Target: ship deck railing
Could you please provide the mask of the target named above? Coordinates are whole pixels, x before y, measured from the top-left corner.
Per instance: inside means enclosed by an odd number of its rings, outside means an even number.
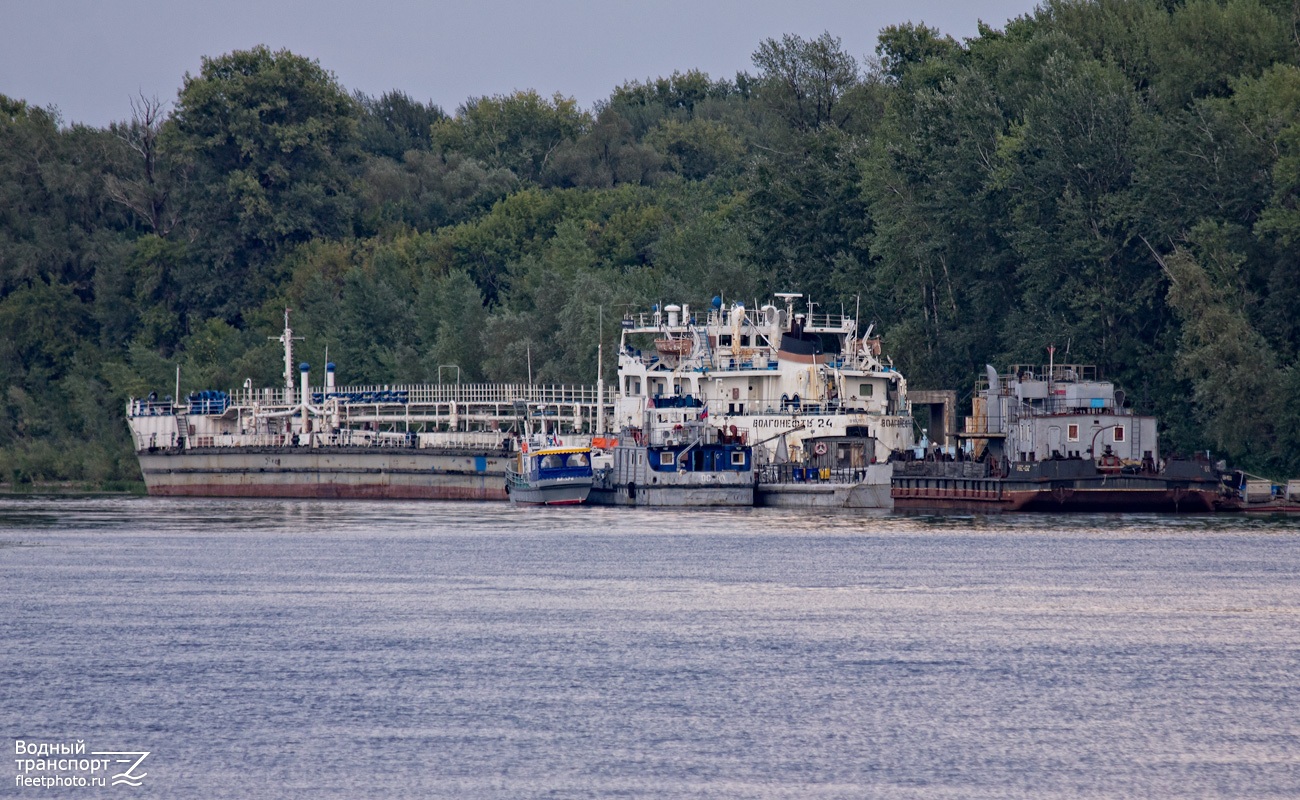
[[[1132,416],[1132,410],[1116,406],[1113,400],[1104,399],[1101,406],[1082,406],[1077,399],[1073,401],[1059,397],[1043,398],[1034,404],[1022,400],[1008,406],[1007,424],[1018,422],[1023,419],[1069,415],[1103,414],[1114,416]]]
[[[744,406],[743,416],[784,414],[816,416],[827,415],[857,415],[888,416],[883,410],[864,405],[861,399],[819,401],[813,402],[791,396],[778,398],[762,397],[743,397],[737,400],[728,399],[724,401],[711,400],[706,403],[710,417],[742,414],[738,407]],[[664,397],[673,398],[677,395],[658,395],[647,399],[655,401],[655,406],[648,411],[670,411],[703,412],[704,408],[685,408],[659,405],[659,400]],[[906,412],[896,412],[895,417]]]
[[[844,313],[808,313],[799,312],[805,317],[805,330],[824,332],[852,332],[855,324],[854,318]],[[714,328],[730,328],[733,324],[733,308],[713,309],[709,308],[704,314],[693,311],[689,320],[678,314],[679,324],[670,330],[683,331],[702,324]],[[642,312],[626,315],[621,326],[629,332],[640,333],[669,330],[667,311],[655,312]],[[757,330],[769,327],[761,308],[746,306],[744,313],[744,325],[742,329],[747,335]]]
[[[757,480],[760,485],[767,484],[787,485],[792,484],[853,484],[863,482],[867,475],[867,467],[833,467],[797,464],[769,464],[757,466]]]
[[[1043,365],[1021,364],[1011,365],[1007,371],[999,374],[1000,392],[1003,396],[1011,393],[1011,383],[1025,381],[1039,381],[1065,384],[1098,382],[1100,373],[1095,365],[1059,364]],[[987,392],[989,387],[987,374],[983,372],[977,375],[975,385],[976,393]]]
[[[173,451],[183,449],[280,449],[284,448],[377,449],[447,449],[477,452],[512,452],[517,446],[509,433],[498,431],[472,431],[423,433],[381,432],[346,429],[336,432],[253,434],[225,433],[189,436],[163,442],[159,442],[146,435],[136,436],[136,450],[142,452],[152,450]]]
[[[141,399],[131,400],[128,415],[134,417],[163,416],[172,416],[176,412],[171,400],[164,401]]]
[[[595,386],[559,384],[542,385],[495,383],[467,383],[463,384],[398,384],[310,387],[311,393],[324,399],[336,399],[345,404],[378,405],[490,404],[566,405],[571,404],[596,405],[598,392]],[[301,400],[298,390],[292,390],[293,402],[288,401],[288,390],[282,388],[235,389],[228,393],[230,405],[249,407],[256,403],[263,406],[292,406]]]
[[[511,409],[511,413],[529,411],[545,413],[545,406],[594,407],[598,404],[598,388],[588,385],[499,384],[398,384],[324,387],[310,386],[310,402],[314,405],[335,401],[342,407],[380,408],[418,414],[420,407],[483,407],[494,406]],[[132,399],[127,410],[130,417],[173,415],[182,410],[195,414],[219,413],[237,413],[257,407],[263,411],[288,410],[300,406],[302,397],[298,390],[279,388],[229,390],[222,408],[194,407],[188,403],[179,407],[167,402]],[[607,406],[613,402],[613,388],[607,388],[604,399]]]
[[[685,355],[668,357],[691,372],[719,373],[749,371],[765,371],[774,372],[779,369],[779,360],[774,349],[769,356],[741,357],[721,355],[716,349],[700,356]],[[831,369],[886,373],[895,371],[887,366],[876,367],[865,355],[856,357],[832,353],[823,364]],[[651,368],[665,359],[653,351],[633,349],[630,355],[641,362],[646,368]]]

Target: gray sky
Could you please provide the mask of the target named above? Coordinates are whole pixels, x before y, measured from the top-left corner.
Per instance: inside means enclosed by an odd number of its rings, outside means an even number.
[[[0,93],[40,106],[58,106],[66,123],[81,122],[97,126],[130,117],[130,98],[140,93],[173,102],[186,72],[198,74],[202,58],[263,44],[316,59],[348,88],[377,95],[394,88],[453,112],[466,98],[532,88],[547,96],[558,91],[589,108],[620,84],[698,68],[718,78],[753,69],[749,57],[763,39],[793,33],[810,38],[826,31],[842,39],[846,51],[860,58],[873,53],[879,28],[906,21],[923,22],[959,39],[975,35],[977,19],[1001,29],[1007,20],[1033,11],[1035,0],[918,0],[897,4],[859,0],[682,0],[600,1],[480,0],[472,3],[443,0],[372,0],[368,3],[340,0],[171,0],[0,0]]]

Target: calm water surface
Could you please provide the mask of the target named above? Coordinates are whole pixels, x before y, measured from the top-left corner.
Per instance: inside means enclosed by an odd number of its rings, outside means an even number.
[[[520,510],[505,504],[365,503],[132,499],[4,499],[0,512],[0,743],[85,741],[89,750],[150,751],[141,787],[18,788],[13,757],[0,770],[0,795],[36,797],[301,798],[664,798],[1297,797],[1300,784],[1300,521],[1142,516],[919,518],[764,510],[689,512],[606,509]]]

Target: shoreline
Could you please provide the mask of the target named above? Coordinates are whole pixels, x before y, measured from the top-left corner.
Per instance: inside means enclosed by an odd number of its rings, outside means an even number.
[[[23,496],[57,495],[62,496],[147,496],[146,487],[144,481],[106,481],[99,483],[68,481],[46,481],[42,482],[20,483],[0,482],[0,495]]]

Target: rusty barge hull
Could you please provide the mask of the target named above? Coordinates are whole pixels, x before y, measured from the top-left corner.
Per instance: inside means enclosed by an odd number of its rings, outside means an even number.
[[[510,457],[495,453],[387,448],[316,448],[286,447],[228,448],[222,447],[138,453],[148,493],[154,496],[177,496],[350,499],[506,500],[505,471]]]
[[[895,477],[891,491],[895,509],[901,511],[958,511],[980,513],[1017,512],[1098,512],[1198,513],[1218,511],[1220,495],[1217,486],[1174,481],[1154,476],[1108,477],[1104,479],[1046,482],[1038,483],[995,478],[915,477]]]

